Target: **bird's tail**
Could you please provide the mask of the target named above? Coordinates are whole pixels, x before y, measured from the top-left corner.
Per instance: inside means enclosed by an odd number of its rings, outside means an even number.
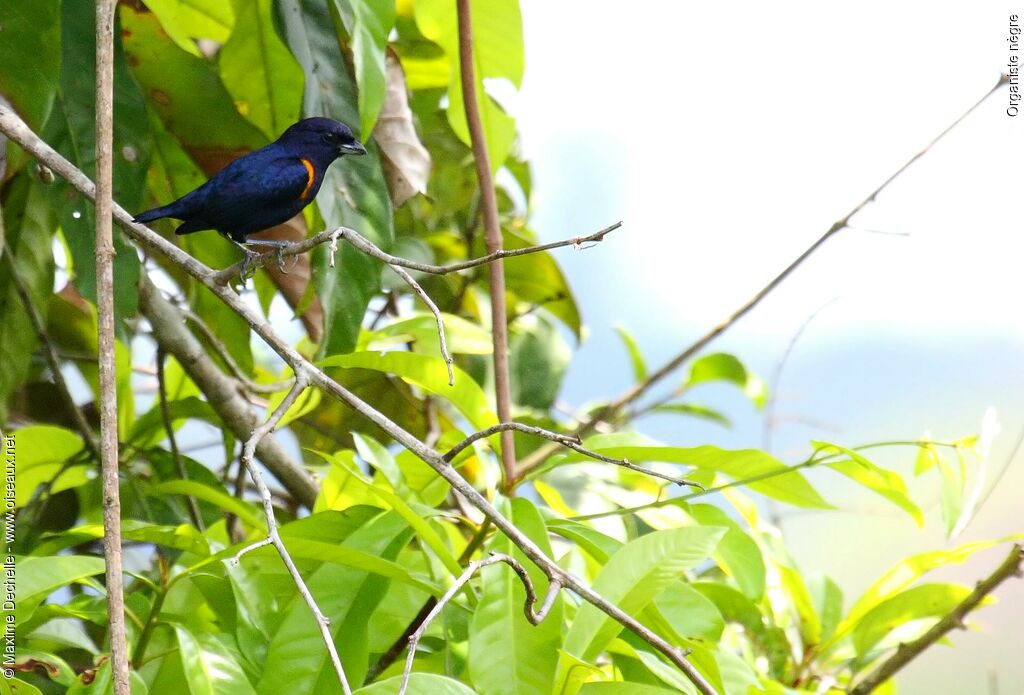
[[[179,205],[177,200],[175,202],[165,206],[155,208],[141,213],[133,218],[133,222],[138,223],[147,223],[159,219],[167,217],[177,217]]]

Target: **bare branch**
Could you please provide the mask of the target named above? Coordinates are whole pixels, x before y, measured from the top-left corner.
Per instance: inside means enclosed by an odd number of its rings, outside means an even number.
[[[449,386],[454,386],[453,360],[448,352],[444,327],[441,313],[437,306],[429,296],[407,271],[396,265],[391,265],[392,270],[404,280],[429,308],[435,317],[438,333],[440,351],[447,368]]]
[[[627,406],[637,400],[663,379],[689,360],[748,313],[762,301],[835,234],[848,227],[851,219],[871,202],[897,178],[1006,83],[1002,76],[999,81],[981,98],[929,142],[865,198],[837,221],[821,236],[775,277],[729,316],[643,380],[591,415],[577,426],[576,432],[584,435],[592,431],[600,422],[612,420]],[[517,475],[519,480],[539,465],[557,449],[549,445],[539,448],[521,461]]]
[[[158,346],[156,357],[156,368],[158,387],[158,396],[162,419],[175,466],[180,478],[187,481],[189,477],[178,447],[169,405],[167,395],[165,373],[166,350]],[[201,532],[205,532],[205,526],[196,499],[191,495],[184,495],[192,524]]]
[[[218,281],[214,271],[143,225],[134,223],[127,212],[115,205],[115,218],[128,235],[147,251],[162,254],[206,287],[248,323],[254,332],[297,373],[305,373],[313,385],[342,402],[381,428],[397,442],[426,463],[511,540],[524,554],[550,577],[556,577],[560,584],[622,624],[664,655],[686,675],[704,695],[713,695],[715,691],[703,676],[685,659],[685,654],[594,591],[582,581],[563,569],[495,508],[492,504],[435,451],[342,386],[306,359],[288,343],[275,333],[264,318],[256,313],[241,297]],[[95,195],[95,187],[84,174],[35,135],[20,118],[9,109],[0,105],[0,130],[89,198]],[[140,303],[149,295],[150,300],[169,305],[143,276],[140,286]],[[189,331],[183,331],[200,355],[203,350]]]
[[[471,7],[470,0],[456,0],[460,76],[464,109],[478,181],[486,250],[492,254],[504,247],[489,153],[478,101],[475,71]],[[512,421],[505,276],[503,262],[499,260],[488,265],[493,353],[494,384],[497,415],[501,423]],[[506,430],[501,433],[502,487],[506,492],[514,488],[516,471],[516,457],[513,432]]]
[[[559,433],[539,427],[513,421],[506,423],[500,423],[483,430],[476,432],[457,444],[442,457],[445,461],[451,462],[463,451],[474,442],[504,431],[517,431],[547,439],[595,460],[627,468],[644,474],[663,479],[681,486],[692,486],[704,490],[703,486],[697,483],[659,473],[636,465],[624,458],[612,458],[588,449],[584,448],[578,435],[568,435]]]
[[[150,324],[153,337],[161,347],[174,356],[185,371],[196,384],[225,425],[235,436],[244,441],[258,421],[257,414],[240,392],[241,384],[223,373],[209,357],[196,337],[185,327],[181,312],[163,296],[144,274],[139,281],[139,308]],[[311,509],[317,494],[317,486],[302,465],[291,457],[273,436],[262,438],[257,449],[257,456],[284,486],[301,504]]]
[[[297,588],[313,615],[319,628],[329,655],[345,695],[350,695],[351,691],[330,628],[329,620],[322,612],[291,557],[280,536],[273,506],[273,497],[254,461],[256,449],[260,441],[272,431],[310,383],[304,371],[298,370],[291,390],[263,424],[254,430],[243,446],[241,459],[260,495],[267,524],[267,538],[244,548],[235,555],[232,561],[237,564],[245,553],[267,545],[273,545],[283,561]]]
[[[850,691],[850,695],[867,695],[891,678],[905,666],[948,633],[957,628],[963,629],[965,616],[972,611],[1007,578],[1023,576],[1021,564],[1024,559],[1024,551],[1020,545],[1014,544],[1005,560],[992,574],[977,583],[976,587],[965,599],[921,636],[909,643],[901,644],[895,653],[872,672]]]
[[[112,677],[115,695],[130,695],[129,664],[126,635],[121,542],[121,508],[119,496],[118,424],[116,394],[114,289],[113,266],[114,255],[112,210],[113,144],[113,58],[114,0],[98,0],[96,4],[96,77],[95,149],[97,182],[95,223],[96,285],[98,317],[98,346],[101,476],[102,474],[105,567]]]
[[[524,613],[528,621],[533,625],[538,625],[547,616],[561,588],[558,578],[549,577],[548,591],[539,610],[535,610],[537,598],[533,583],[525,568],[512,556],[502,553],[491,553],[487,558],[469,563],[466,569],[429,611],[426,616],[408,639],[409,644],[407,658],[398,695],[405,695],[414,662],[417,646],[431,623],[470,580],[476,572],[487,566],[503,562],[510,566],[523,584],[526,594]]]

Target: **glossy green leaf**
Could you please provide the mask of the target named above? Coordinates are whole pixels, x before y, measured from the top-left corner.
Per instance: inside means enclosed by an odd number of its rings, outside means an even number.
[[[346,123],[355,129],[359,127],[358,91],[345,59],[346,51],[338,39],[342,19],[329,9],[328,0],[279,0],[277,7],[287,44],[302,67],[306,78],[303,106],[303,116],[328,116]],[[328,228],[346,226],[357,230],[375,244],[386,250],[391,246],[394,236],[391,204],[376,147],[367,142],[368,134],[359,132],[369,151],[365,156],[344,158],[329,169],[317,199],[317,205]],[[324,310],[324,337],[320,354],[350,353],[356,344],[368,302],[380,290],[382,263],[342,242],[332,266],[329,250],[323,246],[314,251],[314,273],[318,295]]]
[[[805,644],[814,645],[820,644],[822,640],[822,624],[813,600],[803,576],[797,569],[779,564],[778,568],[782,587],[790,604],[799,618],[798,629]]]
[[[650,651],[636,648],[631,644],[623,639],[617,638],[610,643],[607,650],[610,654],[625,656],[640,663],[645,670],[656,680],[673,688],[675,692],[680,692],[689,695],[697,695],[698,691],[693,683],[674,665],[670,665]],[[620,658],[613,661],[626,680],[625,687],[630,687],[630,680],[639,680],[637,672],[627,672],[626,664]],[[653,683],[644,683],[645,687],[662,687]],[[586,688],[599,683],[585,684]]]
[[[622,341],[626,349],[632,365],[634,382],[639,383],[647,380],[647,370],[646,363],[638,344],[632,334],[623,326],[615,326],[615,330]]]
[[[3,29],[4,50],[0,51],[0,92],[33,130],[40,133],[56,97],[61,63],[61,3],[57,0],[34,0],[30,2],[0,2],[0,25]]]
[[[185,685],[190,695],[255,695],[256,692],[234,654],[219,640],[212,634],[193,634],[183,627],[174,626],[181,660],[186,677]]]
[[[680,579],[684,570],[707,558],[715,549],[726,530],[712,527],[687,527],[650,533],[628,543],[612,556],[595,579],[593,585],[594,590],[629,614],[635,615],[651,602],[671,583]],[[564,650],[591,662],[621,630],[622,626],[591,605],[587,604],[580,608],[565,639]]]
[[[234,99],[238,111],[258,127],[270,139],[275,139],[300,118],[303,90],[303,71],[276,32],[273,23],[272,0],[233,0],[235,15],[235,25],[230,37],[219,52],[220,75],[227,90]]]
[[[17,270],[39,315],[45,319],[48,307],[47,298],[52,294],[54,269],[52,250],[53,231],[57,224],[56,214],[46,189],[42,184],[20,177],[8,187],[8,194],[3,203],[0,240],[0,300],[0,352],[4,357],[0,362],[0,422],[6,422],[6,406],[11,395],[29,375],[38,339],[10,273],[11,263],[16,264]],[[0,13],[11,10],[0,9]]]
[[[562,636],[562,598],[557,598],[547,618],[537,626],[531,625],[524,616],[523,609],[526,595],[521,582],[511,568],[502,563],[484,569],[482,573],[484,591],[470,624],[468,662],[471,681],[481,695],[517,695],[521,693],[547,693],[551,690],[557,666],[557,652]],[[550,557],[551,550],[544,521],[532,503],[523,497],[510,500],[512,522]],[[527,568],[540,601],[546,594],[548,582],[543,572],[504,536],[500,534],[491,545],[490,551],[511,554]]]
[[[417,352],[440,357],[436,320],[432,314],[419,313],[395,321],[373,332],[364,332],[360,338],[359,350],[363,350],[393,345],[402,342],[415,341]],[[478,325],[456,315],[444,313],[443,317],[448,349],[451,354],[463,354],[488,355],[492,353],[492,343],[489,331]]]
[[[413,673],[410,677],[407,691],[407,695],[475,695],[475,691],[456,680],[441,675],[428,673]],[[392,695],[397,692],[401,682],[401,676],[397,676],[355,690],[354,695]]]
[[[848,477],[880,495],[908,513],[921,528],[924,524],[924,517],[917,505],[910,499],[906,486],[901,476],[893,471],[881,468],[856,451],[827,442],[812,442],[817,452],[840,452],[850,458],[833,461],[826,461],[825,465]]]
[[[744,594],[756,602],[763,595],[765,588],[766,567],[759,546],[748,534],[719,507],[706,504],[694,504],[687,509],[687,513],[701,525],[722,527],[728,529],[715,550],[714,557],[726,573],[731,576]]]
[[[950,584],[923,584],[899,593],[883,601],[864,615],[853,630],[852,639],[858,657],[864,655],[891,631],[909,622],[923,618],[936,617],[946,614],[967,597],[972,591],[967,587]]]
[[[729,428],[732,426],[731,420],[726,416],[718,411],[712,409],[701,405],[686,403],[677,403],[673,404],[668,404],[658,405],[652,408],[650,412],[659,413],[664,413],[684,415],[695,417],[715,422]]]
[[[641,683],[617,681],[613,682],[591,682],[584,684],[579,691],[580,695],[668,695],[679,691]]]
[[[516,321],[510,332],[509,349],[510,372],[513,404],[545,412],[553,406],[571,358],[571,353],[554,322],[539,314]]]
[[[399,563],[381,558],[366,552],[347,547],[310,539],[289,536],[286,543],[290,553],[295,558],[325,562],[340,565],[357,570],[361,570],[417,588],[429,594],[439,595],[444,592],[433,584],[415,575]]]
[[[518,0],[474,0],[471,4],[475,73],[480,112],[492,168],[497,171],[509,154],[516,130],[515,122],[485,90],[485,80],[505,79],[518,89],[524,72],[524,53],[521,16]],[[419,0],[414,4],[416,22],[423,35],[442,47],[449,61],[448,120],[461,141],[469,145],[470,140],[465,115],[459,67],[458,30],[455,4],[444,0]]]
[[[680,581],[670,583],[654,601],[656,613],[655,619],[649,622],[654,626],[663,620],[671,631],[680,638],[698,638],[716,642],[720,639],[724,628],[724,621],[716,605],[687,583]],[[647,611],[653,614],[655,611],[648,607]]]
[[[836,630],[835,634],[826,646],[831,646],[850,631],[868,612],[888,598],[904,590],[925,574],[937,568],[951,564],[961,564],[976,553],[1006,542],[1021,539],[1024,534],[1017,534],[996,540],[982,541],[966,544],[950,550],[931,551],[910,556],[897,563],[884,574],[861,595]]]
[[[162,27],[179,47],[199,57],[200,53],[195,42],[198,39],[207,39],[222,43],[228,39],[234,22],[232,3],[225,0],[147,0],[146,5],[158,18]]]
[[[339,650],[348,679],[356,684],[362,682],[368,666],[368,619],[388,589],[389,579],[359,569],[327,563],[307,577],[307,584],[330,622],[330,630],[337,644],[345,646]],[[304,601],[296,594],[286,608],[286,614],[268,649],[258,690],[261,695],[276,695],[287,692],[300,692],[312,695],[336,695],[338,688],[337,677],[322,643],[321,633]],[[397,514],[390,512],[361,527],[345,539],[343,546],[393,562],[412,535],[407,525]]]
[[[358,109],[360,117],[360,133],[371,134],[384,101],[386,86],[385,53],[389,34],[395,22],[395,0],[333,0],[341,16],[348,38],[347,42],[351,51],[358,91]]]
[[[155,495],[188,495],[206,501],[234,514],[254,528],[265,528],[266,523],[262,515],[256,512],[253,506],[224,492],[194,480],[173,480],[150,486],[147,491]]]
[[[159,401],[145,413],[131,424],[127,438],[129,442],[140,448],[147,448],[156,444],[167,436],[164,426],[163,415]],[[173,427],[176,431],[187,419],[197,419],[205,421],[219,427],[221,421],[209,403],[195,396],[179,400],[170,401],[167,405]]]
[[[15,570],[17,581],[15,586],[16,622],[21,623],[30,616],[38,604],[57,589],[89,578],[104,572],[105,566],[102,558],[70,555],[58,556],[32,556],[15,558]]]
[[[609,457],[626,458],[632,463],[651,462],[675,463],[718,472],[729,476],[735,480],[750,480],[745,486],[768,497],[800,507],[825,509],[832,508],[796,469],[785,465],[769,454],[759,450],[727,450],[708,445],[688,448],[659,446],[631,446],[605,445],[604,441],[615,442],[615,438],[593,437],[584,442],[586,447]],[[587,460],[582,454],[566,454],[561,462],[577,462]]]
[[[22,508],[31,500],[38,486],[49,482],[51,494],[83,483],[87,480],[86,469],[80,466],[71,467],[56,477],[68,460],[83,450],[83,444],[79,435],[63,428],[47,425],[34,425],[14,432],[15,452],[17,459],[17,485],[14,498],[15,508]]]
[[[363,368],[394,374],[410,383],[447,400],[479,431],[497,423],[497,419],[490,407],[483,391],[470,376],[454,366],[455,386],[449,386],[446,366],[442,360],[414,353],[393,351],[384,353],[364,352],[330,356],[316,363],[322,367]]]
[[[507,289],[520,301],[541,307],[557,318],[568,327],[578,341],[582,340],[582,321],[576,301],[568,282],[554,256],[547,251],[509,258],[504,260]],[[537,244],[536,238],[513,229],[505,229],[504,248],[517,249]]]
[[[714,353],[700,358],[693,362],[688,375],[682,387],[687,390],[703,383],[722,381],[736,385],[759,407],[763,406],[767,397],[766,387],[762,380],[746,368],[740,360],[731,354],[723,353]]]

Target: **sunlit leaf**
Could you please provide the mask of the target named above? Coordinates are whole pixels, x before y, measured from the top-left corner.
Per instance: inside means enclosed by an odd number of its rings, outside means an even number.
[[[475,691],[456,680],[438,674],[422,673],[412,673],[409,681],[407,695],[475,695]],[[398,691],[402,676],[396,676],[355,690],[354,695],[391,695]]]
[[[65,467],[69,460],[83,450],[83,444],[79,435],[63,428],[47,425],[36,425],[16,431],[13,436],[14,450],[8,454],[17,461],[17,486],[14,492],[14,506],[21,509],[31,500],[38,486],[49,483],[50,494],[82,484],[87,480],[85,469],[81,466]]]
[[[732,576],[743,593],[753,600],[759,600],[764,591],[766,570],[760,549],[755,541],[719,507],[705,504],[694,504],[687,509],[687,514],[704,526],[714,526],[728,528],[715,550],[714,557],[726,573]]]
[[[102,558],[76,555],[62,555],[60,556],[36,556],[20,557],[15,559],[15,570],[18,582],[14,585],[16,607],[15,612],[16,622],[20,623],[29,617],[37,605],[58,588],[80,581],[104,572],[105,565]]]
[[[624,326],[616,326],[615,330],[625,346],[631,362],[633,370],[633,378],[636,383],[644,382],[647,378],[647,369],[645,361],[638,345],[635,339]]]
[[[255,691],[233,653],[214,636],[209,634],[193,634],[183,627],[175,626],[179,652],[186,678],[185,685],[190,695],[255,695]]]
[[[767,395],[765,384],[759,377],[748,370],[739,359],[728,353],[714,353],[702,357],[693,362],[688,375],[682,386],[686,390],[703,383],[722,381],[734,384],[742,390],[758,407],[762,407],[766,401]]]
[[[944,615],[950,611],[972,592],[969,588],[951,584],[923,584],[897,594],[881,602],[862,617],[853,629],[852,638],[858,656],[865,654],[881,640],[886,634],[902,625],[918,619]]]
[[[880,495],[908,513],[921,528],[924,523],[924,517],[917,505],[910,499],[906,486],[901,476],[893,471],[881,468],[856,451],[825,442],[812,442],[818,452],[841,452],[850,458],[825,462],[825,465],[848,477]]]

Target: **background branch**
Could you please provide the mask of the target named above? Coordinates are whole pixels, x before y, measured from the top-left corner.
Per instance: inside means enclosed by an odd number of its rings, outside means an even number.
[[[130,695],[128,654],[126,634],[121,543],[121,509],[119,493],[119,461],[114,329],[115,325],[114,305],[112,191],[113,161],[113,58],[114,0],[96,0],[96,99],[95,146],[97,187],[95,205],[96,288],[98,316],[98,345],[100,437],[103,507],[105,568],[112,678],[115,695]]]
[[[742,305],[726,318],[640,382],[592,414],[575,428],[575,433],[585,435],[593,431],[600,422],[613,420],[626,407],[644,395],[655,385],[697,354],[759,304],[800,266],[834,235],[846,228],[853,217],[871,202],[897,178],[957,126],[1006,83],[1006,77],[1001,75],[996,84],[981,98],[931,140],[920,150],[833,225],[784,269]],[[550,444],[539,448],[521,462],[517,475],[517,481],[539,465],[558,448]]]
[[[459,60],[464,107],[478,179],[487,251],[492,254],[502,248],[503,242],[496,197],[487,145],[480,114],[474,60],[473,38],[470,0],[457,0]],[[504,266],[501,259],[488,264],[496,406],[499,422],[512,421]],[[503,488],[507,491],[513,489],[516,470],[516,459],[513,433],[507,429],[501,433],[501,455],[503,470]]]
[[[923,635],[909,643],[900,645],[896,652],[872,672],[850,691],[850,695],[867,695],[892,677],[910,662],[952,630],[958,628],[964,629],[964,618],[979,605],[984,598],[991,593],[1004,581],[1009,578],[1022,576],[1021,564],[1024,559],[1024,552],[1019,544],[1014,544],[1005,560],[992,574],[977,583],[976,588],[959,604]]]

